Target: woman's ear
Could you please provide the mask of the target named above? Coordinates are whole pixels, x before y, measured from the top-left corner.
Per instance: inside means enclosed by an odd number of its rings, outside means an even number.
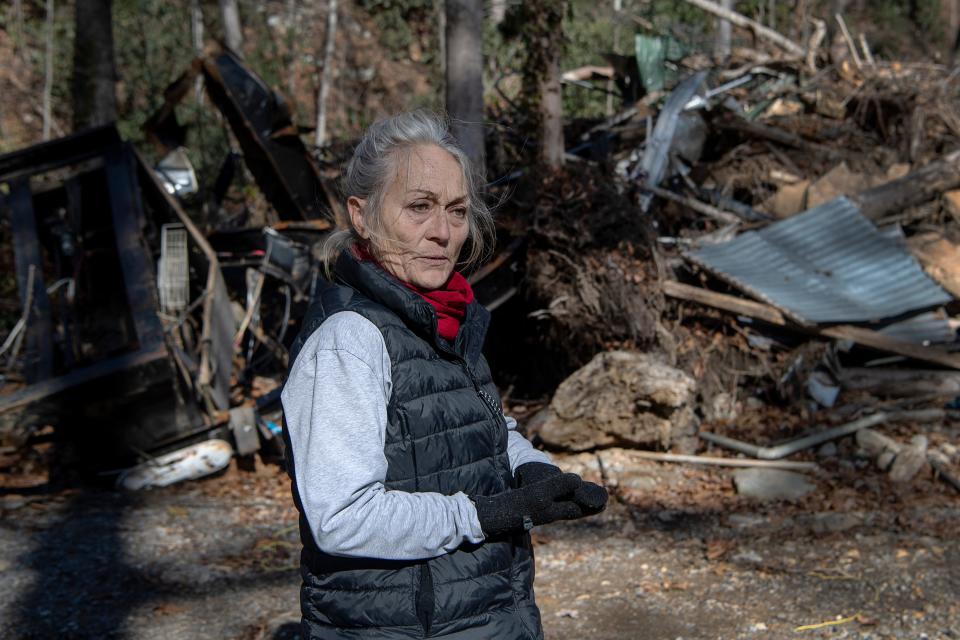
[[[347,200],[347,207],[351,223],[354,228],[361,238],[366,239],[369,237],[369,233],[364,224],[363,219],[363,209],[366,203],[366,199],[361,199],[351,195]]]

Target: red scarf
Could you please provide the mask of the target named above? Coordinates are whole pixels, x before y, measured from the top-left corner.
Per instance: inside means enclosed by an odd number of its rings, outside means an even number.
[[[472,288],[464,276],[457,271],[453,271],[450,277],[442,287],[431,290],[427,290],[406,282],[396,279],[404,286],[414,292],[430,304],[435,310],[437,317],[437,327],[439,335],[448,340],[455,340],[460,324],[464,317],[467,307],[474,299]],[[363,247],[356,246],[354,253],[360,260],[373,262],[388,274],[390,273]]]

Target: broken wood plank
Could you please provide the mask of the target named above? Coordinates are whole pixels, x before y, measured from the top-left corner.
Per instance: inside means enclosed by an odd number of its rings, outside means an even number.
[[[722,310],[754,318],[779,326],[792,326],[801,331],[833,338],[849,340],[859,345],[911,358],[919,361],[932,363],[955,369],[960,369],[960,355],[931,347],[923,346],[889,337],[873,330],[847,325],[824,327],[793,325],[789,324],[781,312],[772,306],[672,281],[664,281],[663,286],[664,294],[674,298],[696,302]]]
[[[928,275],[955,297],[960,298],[960,247],[943,237],[940,233],[933,232],[914,235],[907,239],[907,245],[911,252],[921,264]]]
[[[665,295],[678,299],[701,303],[708,306],[762,320],[771,324],[785,327],[788,323],[782,313],[772,306],[741,298],[708,290],[671,280],[662,282],[662,288]]]
[[[716,466],[741,467],[760,467],[793,470],[819,470],[818,464],[811,462],[807,462],[772,460],[755,460],[739,458],[729,458],[665,453],[633,450],[630,453],[631,457],[661,462],[697,464]]]
[[[804,48],[781,34],[743,15],[708,0],[685,0],[686,2],[733,24],[751,31],[758,37],[769,41],[790,54],[803,58],[807,52]]]
[[[876,331],[849,325],[842,325],[821,329],[817,332],[822,335],[838,339],[850,340],[860,345],[922,361],[929,362],[956,369],[960,369],[960,355],[936,348],[924,346],[888,337]]]

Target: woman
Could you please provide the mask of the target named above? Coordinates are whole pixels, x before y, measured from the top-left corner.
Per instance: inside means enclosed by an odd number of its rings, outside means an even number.
[[[293,363],[282,395],[290,471],[303,544],[301,601],[303,638],[542,638],[540,616],[533,597],[533,559],[528,531],[533,525],[598,513],[608,499],[604,488],[561,472],[515,430],[516,422],[503,414],[481,349],[489,318],[456,266],[480,260],[493,241],[493,223],[478,193],[478,177],[438,116],[414,111],[373,124],[357,147],[343,181],[351,228],[333,234],[327,245],[333,280],[308,312],[291,354]]]

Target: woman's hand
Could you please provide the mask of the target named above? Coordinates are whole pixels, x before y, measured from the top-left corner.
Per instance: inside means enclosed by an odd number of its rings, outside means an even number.
[[[596,514],[604,509],[608,500],[608,494],[605,488],[595,483],[582,481],[580,486],[574,491],[571,500],[581,508],[583,512],[579,517]],[[538,462],[529,462],[518,467],[515,474],[519,488],[562,474],[561,470],[554,465]]]
[[[575,519],[584,515],[580,506],[573,501],[573,496],[583,483],[582,479],[574,473],[565,474],[561,473],[517,489],[508,491],[492,496],[470,496],[476,507],[479,522],[484,533],[487,537],[529,529],[534,526],[564,519]]]

